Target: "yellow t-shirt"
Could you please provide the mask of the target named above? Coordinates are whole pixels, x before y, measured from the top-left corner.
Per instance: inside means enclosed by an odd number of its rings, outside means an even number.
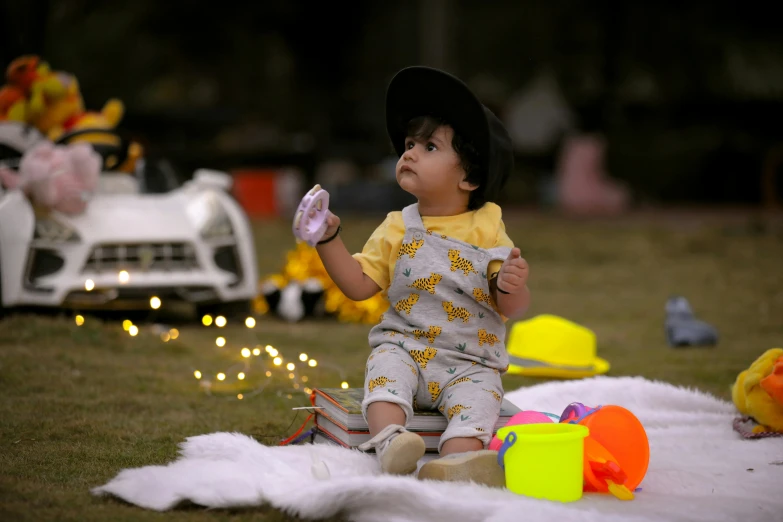
[[[422,216],[423,226],[434,234],[445,235],[485,249],[502,246],[513,248],[514,244],[506,233],[501,209],[496,203],[487,202],[480,209],[453,216]],[[361,253],[352,255],[360,264],[364,273],[379,285],[385,297],[393,276],[399,250],[405,231],[405,227],[401,211],[395,211],[388,214],[383,223],[375,230],[366,243]],[[488,276],[499,270],[503,261],[490,261],[488,268]]]

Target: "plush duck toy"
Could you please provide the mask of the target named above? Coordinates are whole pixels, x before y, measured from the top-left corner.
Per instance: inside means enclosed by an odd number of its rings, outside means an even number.
[[[774,348],[768,350],[752,363],[749,369],[741,372],[733,386],[732,391],[733,402],[741,413],[753,418],[759,424],[752,429],[753,433],[776,432],[783,434],[783,348]]]

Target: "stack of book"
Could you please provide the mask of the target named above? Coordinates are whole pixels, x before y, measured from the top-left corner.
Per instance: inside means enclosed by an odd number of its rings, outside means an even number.
[[[324,388],[315,390],[315,428],[313,436],[313,443],[332,443],[353,449],[371,438],[367,424],[362,415],[361,408],[364,393],[362,388]],[[446,429],[448,422],[446,417],[438,411],[432,410],[426,411],[416,410],[407,430],[417,433],[423,438],[428,452],[437,452],[441,435]],[[504,398],[501,408],[500,415],[495,424],[494,431],[505,425],[512,416],[521,410]]]

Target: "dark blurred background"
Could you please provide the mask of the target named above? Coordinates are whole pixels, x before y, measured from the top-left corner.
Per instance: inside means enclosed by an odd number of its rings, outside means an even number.
[[[384,126],[384,91],[394,73],[407,65],[424,64],[443,68],[461,77],[506,123],[516,144],[517,166],[504,203],[525,205],[550,203],[558,158],[567,135],[601,135],[606,143],[605,174],[629,187],[634,204],[711,204],[772,205],[781,198],[780,148],[783,144],[783,46],[779,19],[771,3],[735,2],[640,3],[605,1],[519,1],[435,0],[384,2],[242,2],[65,0],[1,0],[0,5],[0,61],[4,66],[20,54],[37,53],[54,68],[76,74],[88,109],[99,109],[108,98],[119,97],[127,107],[121,128],[143,142],[149,155],[169,158],[183,178],[199,166],[225,169],[294,167],[302,173],[306,184],[333,176],[358,181],[388,177],[391,152]]]

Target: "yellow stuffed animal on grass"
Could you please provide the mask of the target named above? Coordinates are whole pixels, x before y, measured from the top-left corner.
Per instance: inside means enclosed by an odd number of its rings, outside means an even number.
[[[773,431],[783,433],[783,348],[774,348],[768,350],[752,363],[750,367],[739,374],[733,386],[732,393],[733,402],[740,412],[752,418],[759,424],[752,429],[753,433],[760,433]]]

